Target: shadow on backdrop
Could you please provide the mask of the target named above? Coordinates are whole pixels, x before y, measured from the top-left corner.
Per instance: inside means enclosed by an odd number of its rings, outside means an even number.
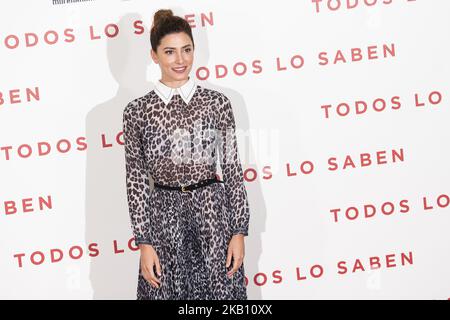
[[[124,146],[118,141],[123,141],[122,133],[122,118],[123,110],[130,101],[153,90],[154,85],[147,81],[147,69],[153,62],[150,55],[149,29],[145,28],[144,33],[139,35],[133,33],[133,22],[142,18],[138,13],[131,13],[122,17],[118,23],[120,34],[114,38],[107,38],[107,60],[112,74],[118,85],[116,94],[107,101],[93,107],[86,117],[86,136],[88,145],[86,169],[86,184],[85,233],[86,249],[89,244],[97,243],[98,255],[90,257],[90,277],[93,293],[93,299],[136,299],[139,259],[139,251],[132,251],[128,246],[128,241],[132,238],[132,234],[126,196],[125,165]],[[258,262],[262,252],[261,241],[261,233],[265,231],[266,209],[259,181],[256,180],[246,185],[249,198],[250,212],[249,236],[245,238],[245,270],[248,281],[248,299],[261,300],[261,287],[254,285],[253,278],[258,272]],[[249,128],[248,115],[242,95],[237,91],[211,84],[207,81],[198,81],[195,72],[199,66],[208,66],[209,50],[206,28],[194,27],[193,34],[196,47],[193,67],[191,73],[202,86],[222,92],[231,99],[235,116],[237,130],[246,132]],[[243,148],[238,150],[242,159],[254,159],[250,143],[246,141]],[[175,14],[182,16],[180,8],[172,8]],[[251,165],[256,172],[260,172],[255,165]],[[248,164],[243,160],[243,169]]]

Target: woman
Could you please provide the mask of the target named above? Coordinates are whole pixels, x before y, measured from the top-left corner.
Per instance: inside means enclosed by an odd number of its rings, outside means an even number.
[[[247,194],[237,148],[234,117],[230,101],[223,93],[200,86],[189,73],[192,67],[194,55],[194,43],[190,26],[183,18],[173,15],[172,10],[160,10],[155,13],[150,39],[152,48],[151,52],[152,60],[160,66],[162,76],[153,90],[129,103],[123,111],[123,127],[125,147],[127,197],[133,233],[140,250],[140,260],[137,293],[137,299],[247,299],[243,260],[244,256],[244,237],[248,235],[249,213]],[[218,150],[224,181],[219,180],[216,171],[216,149]],[[155,189],[150,193],[149,174],[153,177]]]

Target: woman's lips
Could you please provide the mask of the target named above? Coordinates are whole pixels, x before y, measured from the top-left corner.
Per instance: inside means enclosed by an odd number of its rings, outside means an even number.
[[[171,69],[178,73],[183,73],[186,69],[186,67],[181,67],[183,68],[173,68]]]

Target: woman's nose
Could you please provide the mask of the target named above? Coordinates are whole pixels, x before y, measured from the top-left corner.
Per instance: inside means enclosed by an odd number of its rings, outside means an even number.
[[[176,62],[181,64],[183,61],[183,57],[181,53],[177,53],[177,55]]]

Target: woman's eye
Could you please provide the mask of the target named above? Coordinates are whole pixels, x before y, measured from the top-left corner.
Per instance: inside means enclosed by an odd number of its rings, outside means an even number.
[[[173,53],[173,50],[171,50],[167,51],[164,53],[169,54]],[[191,48],[187,48],[186,51],[189,52],[191,51]]]

